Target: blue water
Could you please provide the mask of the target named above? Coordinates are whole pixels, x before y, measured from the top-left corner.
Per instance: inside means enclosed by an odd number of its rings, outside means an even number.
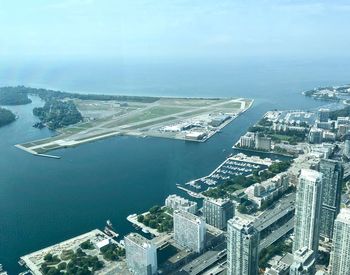
[[[10,125],[0,128],[0,261],[11,275],[20,271],[17,261],[20,256],[93,229],[103,227],[107,219],[111,219],[120,234],[125,234],[133,229],[126,220],[127,215],[145,210],[155,204],[161,204],[169,193],[185,194],[176,188],[176,183],[182,183],[209,174],[231,151],[232,145],[247,128],[258,120],[265,111],[276,108],[311,109],[326,103],[306,98],[300,95],[300,91],[323,85],[348,83],[350,78],[348,69],[350,61],[289,61],[251,60],[246,62],[152,62],[148,63],[100,61],[62,62],[44,61],[2,64],[0,70],[0,85],[26,85],[59,89],[69,91],[126,94],[174,96],[242,96],[256,99],[254,107],[204,144],[154,138],[116,137],[74,148],[55,151],[55,155],[63,156],[60,160],[35,157],[15,148],[14,144],[51,135],[48,130],[39,130],[31,127],[35,119],[31,112],[32,108],[43,103],[36,99],[31,105],[10,107],[19,115],[19,119]]]

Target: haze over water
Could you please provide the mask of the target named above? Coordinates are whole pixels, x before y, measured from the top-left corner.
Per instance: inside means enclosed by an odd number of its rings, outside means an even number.
[[[176,188],[176,183],[182,183],[208,174],[230,154],[232,145],[247,128],[258,120],[265,111],[276,108],[311,109],[326,103],[302,97],[301,91],[323,85],[333,85],[349,83],[349,60],[280,61],[276,60],[249,60],[237,62],[158,62],[136,63],[83,61],[70,63],[65,62],[45,63],[1,64],[0,85],[24,85],[57,89],[69,91],[141,95],[213,97],[248,97],[256,100],[252,108],[204,144],[154,138],[115,137],[69,149],[54,151],[63,158],[58,160],[35,157],[15,148],[14,144],[51,135],[48,130],[38,130],[31,126],[36,120],[32,115],[32,108],[43,103],[36,99],[32,105],[11,107],[20,117],[14,124],[0,128],[0,261],[11,275],[20,271],[17,261],[20,256],[96,228],[103,228],[106,220],[110,218],[121,236],[133,230],[126,220],[127,215],[144,211],[155,204],[162,204],[167,195],[172,193],[185,194]]]

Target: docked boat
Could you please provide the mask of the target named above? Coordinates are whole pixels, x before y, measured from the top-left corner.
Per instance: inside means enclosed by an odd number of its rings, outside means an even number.
[[[3,270],[3,266],[4,265],[0,264],[0,275],[7,275],[8,273],[7,272]]]
[[[114,227],[113,229],[113,225],[110,220],[107,220],[106,225],[104,229],[104,233],[109,236],[113,238],[115,238],[119,236],[119,234],[115,232]]]

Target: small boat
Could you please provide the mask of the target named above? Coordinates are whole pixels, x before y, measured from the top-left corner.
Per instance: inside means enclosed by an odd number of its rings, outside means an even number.
[[[110,220],[106,220],[108,221],[106,223],[108,227],[113,228],[113,226]]]
[[[149,232],[147,229],[143,228],[142,227],[142,232],[146,233],[147,235]]]

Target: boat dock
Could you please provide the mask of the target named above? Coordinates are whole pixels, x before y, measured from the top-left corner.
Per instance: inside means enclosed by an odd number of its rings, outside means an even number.
[[[177,188],[184,191],[189,195],[195,198],[204,198],[204,197],[201,193],[197,193],[187,189],[185,187],[178,185],[177,184]]]
[[[157,230],[147,226],[142,223],[138,222],[137,219],[137,214],[132,214],[127,217],[127,220],[138,227],[145,233],[149,233],[155,236],[158,236],[162,234],[157,231]],[[142,215],[146,215],[150,212],[144,212],[146,213],[142,213]]]

